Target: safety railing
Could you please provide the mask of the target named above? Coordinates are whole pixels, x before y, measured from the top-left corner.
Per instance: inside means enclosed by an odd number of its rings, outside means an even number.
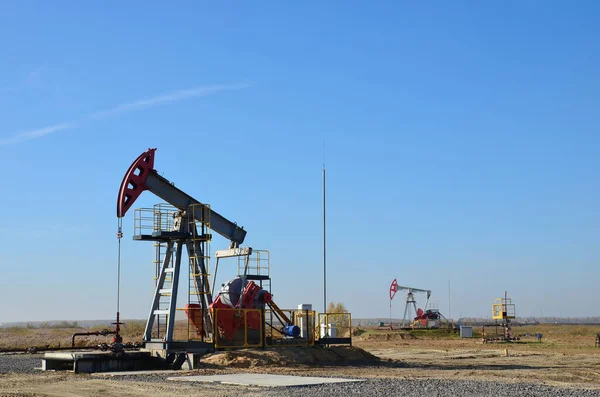
[[[154,231],[173,231],[174,225],[174,215],[178,212],[177,208],[171,205],[163,203],[153,205],[154,213],[154,217],[153,221],[154,225]]]
[[[267,250],[256,250],[254,249],[251,256],[245,257],[238,257],[238,274],[246,274],[250,275],[257,276],[269,277],[270,273],[270,252]]]
[[[313,330],[316,316],[315,311],[309,310],[279,309],[287,318],[294,325],[298,327],[295,333],[293,328],[277,313],[270,309],[265,311],[265,323],[266,345],[273,345],[298,346],[313,346],[315,342]]]
[[[213,341],[213,330],[210,320],[207,325],[207,319],[210,318],[210,309],[202,309],[199,304],[189,304],[182,308],[177,308],[178,313],[184,312],[187,320],[177,321],[176,322],[174,333],[174,340],[181,341],[198,341],[212,343]]]
[[[318,313],[317,322],[315,329],[315,338],[319,340],[320,343],[331,344],[351,344],[352,334],[352,321],[350,313]]]
[[[151,208],[138,208],[134,209],[134,236],[146,235],[150,235],[155,232],[160,231],[173,231],[174,219],[173,215],[177,212],[177,208],[170,205],[161,203],[155,205]]]
[[[274,311],[270,309],[265,309],[266,329],[266,333],[267,337],[276,337],[274,338],[282,337],[283,334],[282,329],[286,325],[279,315]],[[288,319],[293,319],[293,310],[287,309],[279,309]]]
[[[138,236],[148,234],[152,234],[154,231],[154,209],[150,208],[134,208],[134,236]]]
[[[512,319],[516,317],[515,304],[512,304],[511,298],[497,298],[492,306],[492,319]]]
[[[312,310],[294,310],[292,315],[293,323],[300,328],[299,339],[295,342],[300,346],[304,345],[313,346],[315,342],[315,337],[314,332],[311,332],[316,320],[316,312]]]
[[[184,308],[178,308],[177,311],[184,311],[188,320],[175,322],[174,340],[197,341],[213,343],[216,349],[232,349],[273,346],[314,346],[317,342],[322,345],[345,344],[352,344],[352,322],[350,313],[317,313],[311,310],[280,310],[286,315],[292,324],[286,323],[271,310],[228,308],[217,308],[207,309],[188,305]],[[211,323],[207,323],[206,318],[210,313]]]
[[[213,338],[215,348],[238,348],[259,347],[264,346],[264,311],[259,309],[214,308],[213,307],[214,334]]]

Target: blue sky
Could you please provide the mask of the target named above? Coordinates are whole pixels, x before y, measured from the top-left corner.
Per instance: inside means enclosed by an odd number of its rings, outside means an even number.
[[[508,289],[520,315],[574,316],[597,315],[600,244],[598,201],[600,52],[598,2],[458,2],[422,5],[406,2],[239,2],[119,3],[62,1],[54,4],[24,1],[0,5],[0,163],[3,173],[0,269],[3,275],[0,321],[113,318],[115,308],[117,251],[115,205],[118,186],[130,163],[148,147],[157,147],[156,168],[181,188],[248,230],[246,245],[271,251],[274,299],[284,308],[307,302],[322,307],[321,173],[324,139],[328,180],[328,298],[345,303],[355,317],[388,316],[388,287],[395,277],[401,284],[433,290],[432,300],[448,315],[448,280],[451,285],[452,316],[490,316],[492,301]],[[145,318],[152,293],[152,247],[132,240],[133,211],[124,219],[121,313],[126,317]],[[135,206],[150,206],[160,200],[147,191]],[[394,316],[402,316],[401,295],[394,300]],[[219,270],[224,279],[235,275],[234,265]],[[215,237],[211,249],[225,248],[228,242]]]

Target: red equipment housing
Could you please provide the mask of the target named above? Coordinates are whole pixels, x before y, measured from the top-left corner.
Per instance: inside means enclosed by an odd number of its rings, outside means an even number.
[[[245,323],[247,328],[253,330],[260,330],[262,320],[260,311],[243,311],[234,309],[258,309],[263,308],[265,304],[271,301],[272,297],[270,293],[261,289],[254,281],[249,281],[243,291],[237,305],[233,306],[224,303],[219,295],[210,306],[213,317],[216,321],[216,325],[219,336],[222,340],[232,340],[239,329],[244,327]],[[223,310],[214,310],[216,309],[225,309]]]
[[[191,323],[196,329],[197,335],[202,335],[203,327],[203,315],[202,310],[200,304],[187,304],[185,307],[185,313],[187,317]]]
[[[428,320],[436,320],[440,319],[440,315],[438,311],[429,310],[423,311],[420,307],[417,312],[417,317],[414,318],[414,320],[422,324],[420,325],[427,326],[428,324]]]

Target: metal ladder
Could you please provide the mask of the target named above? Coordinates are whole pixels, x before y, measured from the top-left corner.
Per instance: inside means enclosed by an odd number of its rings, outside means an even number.
[[[205,204],[193,204],[188,208],[188,213],[197,214],[202,210],[202,221],[198,221],[192,218],[188,220],[188,226],[191,236],[187,243],[189,262],[189,285],[188,304],[198,304],[200,307],[202,320],[200,334],[201,341],[212,340],[212,320],[208,306],[212,303],[212,296],[209,279],[210,275],[208,270],[210,257],[209,254],[209,243],[211,239],[210,231],[210,207]],[[192,332],[190,328],[190,321],[188,321],[188,339],[196,339],[196,332]],[[190,314],[194,317],[194,312]]]
[[[144,334],[144,340],[147,341],[159,340],[167,343],[172,342],[175,319],[176,300],[172,298],[177,296],[178,283],[182,249],[184,242],[180,241],[169,241],[166,245],[166,250],[164,255],[164,259],[156,284],[152,306]],[[155,322],[157,326],[157,330],[153,339],[153,330]],[[160,325],[161,323],[165,324],[162,333]],[[176,259],[173,261],[173,255]]]
[[[155,249],[155,260],[153,261],[155,273],[153,279],[154,280],[153,287],[153,291],[155,290],[158,283],[162,267],[164,263],[166,254],[168,247],[167,243],[161,241],[157,241],[152,245]],[[155,334],[154,338],[160,339],[166,330],[167,328],[167,315],[158,315],[155,320]],[[167,271],[162,289],[172,289],[172,270]],[[169,297],[165,295],[161,295],[159,302],[159,308],[168,308],[170,304]],[[173,258],[172,256],[167,268],[172,268],[173,264]]]

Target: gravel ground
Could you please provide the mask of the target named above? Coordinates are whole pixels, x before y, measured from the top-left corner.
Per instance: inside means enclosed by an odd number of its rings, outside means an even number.
[[[313,397],[339,395],[386,396],[393,394],[399,394],[409,397],[436,397],[461,396],[468,397],[491,396],[497,397],[508,396],[548,397],[559,396],[563,397],[574,396],[583,397],[600,396],[600,391],[594,390],[560,388],[533,384],[514,384],[461,380],[442,380],[432,379],[412,380],[388,378],[381,378],[377,379],[370,379],[364,382],[331,384],[325,385],[284,388],[264,388],[223,385],[208,383],[180,382],[189,385],[197,385],[198,389],[209,388],[227,388],[232,396],[252,396],[256,395],[273,396],[309,396]],[[176,382],[165,380],[176,375],[172,374],[159,375],[131,376],[120,376],[111,378],[115,380],[142,382]]]
[[[0,374],[5,373],[39,373],[40,370],[33,369],[41,366],[43,354],[0,354]]]
[[[304,396],[308,395],[312,397],[321,396],[342,395],[387,396],[395,394],[411,397],[420,397],[424,396],[435,397],[462,396],[466,397],[493,396],[498,397],[507,396],[526,396],[530,397],[543,396],[578,396],[582,397],[593,396],[600,396],[600,392],[588,390],[556,388],[530,384],[513,384],[457,380],[437,380],[433,379],[416,380],[391,379],[379,379],[358,383],[332,384],[328,385],[293,388],[265,391],[264,396]]]
[[[513,384],[463,380],[413,379],[400,379],[388,378],[370,379],[364,382],[333,384],[314,386],[286,388],[249,388],[238,386],[167,381],[166,378],[178,375],[172,373],[163,374],[120,376],[111,377],[110,381],[137,382],[159,382],[174,387],[178,384],[184,387],[190,387],[199,391],[204,390],[227,391],[227,395],[238,396],[304,396],[308,395],[312,397],[338,395],[387,396],[391,394],[401,394],[408,397],[421,397],[425,395],[432,397],[463,396],[467,397],[484,396],[526,396],[530,397],[545,396],[577,396],[581,397],[600,396],[600,391],[580,389],[561,388],[532,384]],[[23,374],[40,373],[35,367],[40,367],[43,354],[0,354],[0,373],[19,373]]]

